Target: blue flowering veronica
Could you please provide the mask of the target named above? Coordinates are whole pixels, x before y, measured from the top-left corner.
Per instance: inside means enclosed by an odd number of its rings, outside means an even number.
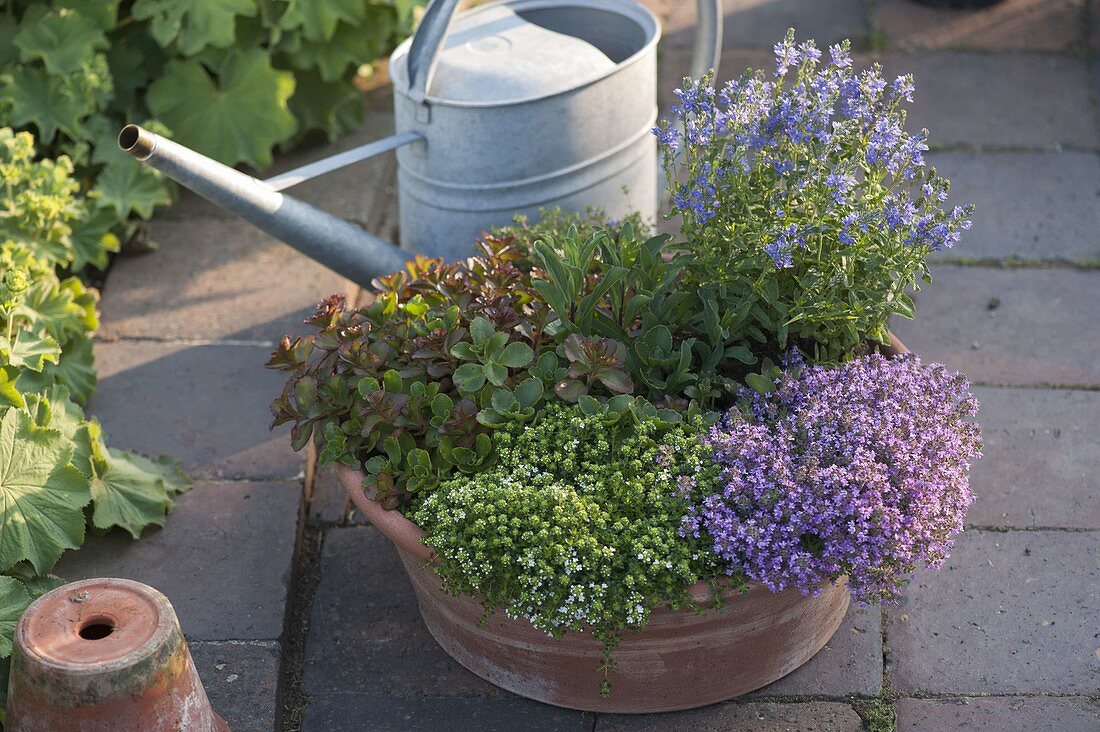
[[[881,319],[891,303],[905,303],[900,283],[912,284],[928,253],[954,247],[969,226],[970,207],[946,208],[948,185],[926,162],[928,132],[907,130],[905,106],[914,99],[915,85],[910,74],[887,80],[877,64],[861,71],[854,67],[848,42],[831,46],[824,56],[811,40],[797,43],[792,30],[775,47],[774,73],[755,71],[715,88],[710,77],[683,81],[669,119],[653,129],[663,153],[674,216],[679,216],[685,244],[709,276],[721,282],[753,283],[756,293],[776,293],[794,300],[761,322],[774,324],[777,319],[820,344],[860,336],[852,323],[862,318]],[[812,329],[831,317],[846,334],[817,332]],[[778,288],[764,284],[769,277],[778,277]],[[814,308],[832,298],[834,306]]]

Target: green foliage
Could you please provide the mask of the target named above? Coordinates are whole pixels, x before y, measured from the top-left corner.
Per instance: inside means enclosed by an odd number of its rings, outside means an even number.
[[[198,59],[174,60],[168,64],[164,76],[150,85],[146,99],[153,114],[168,122],[174,134],[174,139],[184,145],[199,148],[212,157],[224,160],[245,160],[262,168],[271,164],[271,147],[293,135],[298,125],[286,106],[295,88],[293,73],[275,71],[267,54],[258,48],[243,52],[235,51],[227,54],[213,75]],[[264,119],[264,125],[254,125],[257,119]]]
[[[533,423],[509,422],[492,433],[500,456],[496,465],[487,471],[446,481],[410,515],[426,531],[424,539],[442,561],[436,570],[448,591],[479,596],[487,611],[502,607],[510,616],[528,618],[534,626],[556,636],[568,630],[589,629],[605,643],[604,674],[612,667],[609,655],[623,629],[645,625],[653,608],[665,602],[674,608],[691,605],[687,590],[695,582],[725,576],[703,540],[680,537],[679,528],[686,509],[681,481],[717,486],[719,470],[698,437],[706,425],[701,416],[666,421],[652,405],[634,397],[618,397],[599,406],[591,397],[586,404],[548,403]]]
[[[660,408],[709,412],[733,396],[736,375],[752,357],[731,341],[711,300],[701,301],[697,289],[681,287],[682,259],[664,257],[665,236],[640,239],[630,220],[616,228],[603,228],[559,218],[568,229],[543,224],[536,239],[524,224],[483,240],[481,256],[451,264],[419,257],[404,271],[377,280],[374,301],[350,312],[341,297],[328,300],[309,322],[319,331],[306,339],[284,339],[268,366],[292,372],[282,396],[272,404],[276,425],[292,421],[292,441],[297,449],[316,437],[322,463],[341,462],[368,471],[368,487],[388,508],[406,504],[416,495],[433,490],[454,471],[471,472],[487,469],[496,459],[490,430],[512,423],[529,422],[552,397],[575,403],[587,397],[604,401],[620,395],[639,395]]]
[[[0,125],[31,130],[39,140],[39,154],[51,158],[70,157],[82,193],[88,196],[86,221],[95,221],[120,235],[133,233],[135,227],[121,224],[133,215],[148,219],[156,206],[171,202],[171,183],[154,169],[138,165],[115,148],[116,133],[126,122],[141,122],[227,164],[270,165],[274,146],[290,146],[315,129],[333,138],[362,124],[361,98],[353,83],[358,73],[412,30],[416,0],[130,0],[30,2],[11,0],[0,3]],[[88,263],[103,269],[106,261],[76,257],[74,270]]]
[[[862,728],[868,732],[893,732],[896,728],[896,705],[890,698],[874,698],[865,700],[853,700],[852,704],[853,708],[861,718]]]
[[[96,386],[90,338],[97,326],[96,293],[72,275],[61,279],[57,273],[83,263],[104,261],[106,252],[117,247],[117,241],[88,211],[87,203],[77,197],[79,186],[71,177],[73,167],[68,157],[35,161],[32,135],[0,127],[0,659],[7,659],[15,620],[29,601],[56,582],[48,573],[63,552],[81,546],[89,520],[96,531],[119,527],[137,538],[147,525],[162,525],[174,494],[186,489],[189,481],[172,465],[106,447],[97,421],[86,419],[81,407]]]
[[[276,424],[293,421],[292,442],[298,449],[316,435],[322,464],[338,461],[368,470],[368,487],[390,508],[406,502],[415,494],[429,491],[454,470],[473,472],[488,466],[495,458],[486,426],[509,420],[529,419],[564,372],[552,350],[536,361],[534,351],[554,348],[551,336],[544,331],[552,317],[547,308],[536,301],[527,275],[514,264],[523,256],[508,240],[487,239],[483,257],[451,264],[419,257],[404,271],[379,279],[373,303],[348,311],[342,297],[329,298],[308,322],[319,331],[306,339],[284,339],[268,366],[293,372],[281,396],[272,406]]]
[[[37,425],[28,412],[8,407],[0,423],[0,551],[0,567],[9,568],[22,561],[28,561],[39,574],[47,572],[66,549],[79,548],[84,538],[85,522],[82,509],[90,500],[88,482],[71,464],[75,446],[58,431]]]

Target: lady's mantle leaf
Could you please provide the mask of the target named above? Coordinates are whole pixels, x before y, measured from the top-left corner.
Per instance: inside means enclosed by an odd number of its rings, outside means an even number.
[[[125,530],[135,539],[139,538],[143,529],[150,525],[163,526],[167,512],[173,505],[172,495],[187,489],[190,481],[175,465],[155,462],[136,454],[106,448],[99,423],[93,419],[81,425],[74,435],[75,452],[72,464],[89,479],[93,505],[92,523],[95,528],[104,530],[117,526]]]
[[[144,219],[151,219],[155,206],[171,204],[171,195],[168,184],[156,170],[139,164],[132,160],[122,160],[109,163],[99,176],[92,195],[97,198],[100,205],[114,210],[120,220],[129,216],[131,210]]]
[[[0,568],[6,569],[23,560],[29,561],[40,574],[48,571],[66,549],[78,548],[83,541],[85,525],[83,509],[91,497],[87,480],[69,463],[73,450],[58,431],[37,427],[27,412],[9,407],[0,424]]]
[[[59,129],[74,138],[79,137],[80,119],[90,112],[84,100],[74,97],[64,86],[60,77],[51,76],[43,69],[24,65],[11,70],[1,91],[10,106],[6,122],[15,126],[35,124],[39,131],[38,140],[43,147],[52,140]]]
[[[12,644],[15,630],[19,619],[25,609],[31,603],[31,598],[21,581],[7,576],[0,576],[0,658],[7,658],[13,652]]]
[[[36,372],[41,372],[47,362],[57,364],[60,354],[60,347],[55,339],[47,335],[42,335],[28,331],[21,331],[16,333],[10,341],[4,336],[0,336],[0,357],[7,365],[26,368]]]
[[[194,55],[207,46],[222,48],[233,44],[236,34],[235,19],[238,15],[253,16],[257,13],[255,0],[139,0],[133,5],[132,14],[136,20],[152,19],[150,30],[153,37],[162,47],[167,46],[174,40],[180,52],[186,56]]]
[[[77,70],[83,60],[92,56],[96,50],[106,49],[109,44],[103,32],[93,21],[70,9],[64,8],[49,13],[41,19],[23,28],[13,41],[21,52],[21,60],[26,63],[40,58],[49,74],[57,76],[67,75]]]
[[[82,404],[87,402],[95,392],[97,377],[94,366],[93,346],[90,338],[82,335],[71,338],[64,343],[59,363],[55,365],[49,364],[43,369],[46,375],[69,388],[73,395],[73,399]]]
[[[358,27],[364,16],[365,4],[360,0],[291,0],[285,13],[279,21],[279,28],[290,30],[301,27],[304,37],[316,41],[326,41],[332,38],[338,22],[343,21]],[[371,32],[358,31],[362,35],[374,35],[373,28]]]
[[[87,267],[94,267],[104,272],[109,262],[108,253],[119,251],[121,243],[116,235],[110,230],[118,221],[117,213],[111,208],[101,206],[96,208],[94,212],[84,217],[73,225],[71,240],[73,251],[72,271],[80,271]],[[145,166],[136,166],[143,169],[149,169]]]
[[[146,99],[152,112],[173,131],[175,140],[227,164],[242,162],[261,168],[272,163],[271,148],[295,133],[296,122],[286,105],[295,88],[293,73],[273,70],[267,54],[257,48],[249,51],[232,53],[218,71],[217,85],[199,61],[174,61],[168,64],[164,76],[150,86]]]
[[[139,538],[142,531],[148,525],[163,526],[167,512],[173,503],[166,489],[164,480],[145,471],[141,462],[135,460],[131,453],[110,449],[108,460],[97,460],[93,462],[97,473],[90,483],[94,507],[92,522],[97,529],[106,529],[117,526],[125,530],[135,539]]]
[[[125,455],[128,462],[143,471],[162,480],[166,491],[171,497],[188,491],[192,484],[192,479],[180,466],[179,461],[170,456],[162,456],[152,459],[138,453],[126,452]],[[112,456],[117,451],[111,449]]]

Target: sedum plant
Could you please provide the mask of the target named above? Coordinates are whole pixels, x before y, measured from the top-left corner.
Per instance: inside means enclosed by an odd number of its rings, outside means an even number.
[[[502,607],[510,617],[522,617],[553,636],[589,628],[604,645],[604,692],[609,688],[606,676],[611,667],[610,654],[624,629],[644,626],[653,607],[665,602],[675,609],[692,605],[687,590],[692,584],[726,575],[703,540],[684,540],[679,533],[680,520],[688,505],[682,494],[688,483],[704,491],[716,488],[718,473],[698,435],[703,428],[702,416],[668,422],[640,398],[616,397],[599,408],[594,400],[572,406],[559,401],[548,403],[534,423],[512,422],[493,433],[500,459],[490,470],[446,481],[410,515],[425,531],[424,542],[434,548],[441,562],[436,569],[448,591],[479,596],[488,612]]]
[[[853,68],[847,42],[830,48],[827,62],[812,41],[796,45],[793,30],[775,47],[776,67],[772,78],[757,70],[716,90],[709,79],[685,80],[670,120],[654,130],[663,149],[675,216],[679,216],[684,246],[693,254],[687,271],[700,287],[717,289],[720,304],[738,313],[734,327],[737,338],[759,354],[776,356],[794,345],[816,360],[842,361],[864,350],[866,341],[886,343],[889,316],[912,317],[913,304],[906,290],[930,279],[924,260],[929,253],[953,246],[969,226],[970,207],[944,208],[949,183],[924,161],[928,132],[907,133],[903,105],[913,99],[912,76],[901,76],[888,83],[878,65],[860,73]]]
[[[389,508],[407,504],[416,494],[431,490],[454,471],[477,472],[495,461],[492,432],[510,422],[529,422],[551,397],[574,403],[585,397],[641,396],[662,408],[708,412],[734,393],[736,383],[730,375],[753,359],[746,349],[734,343],[716,304],[679,285],[682,259],[665,257],[666,236],[642,239],[629,221],[612,230],[591,224],[562,231],[548,227],[528,246],[524,228],[481,241],[482,255],[455,264],[418,257],[403,271],[377,280],[373,301],[350,311],[342,297],[329,299],[308,323],[319,331],[308,338],[284,339],[268,366],[292,372],[282,395],[272,406],[276,425],[292,422],[292,442],[297,449],[317,438],[322,465],[338,461],[368,470],[368,486]]]

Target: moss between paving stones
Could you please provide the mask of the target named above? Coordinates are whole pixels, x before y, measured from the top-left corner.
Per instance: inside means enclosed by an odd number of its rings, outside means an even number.
[[[868,732],[891,732],[895,729],[896,713],[895,703],[892,699],[881,697],[872,699],[852,701],[852,706],[854,710],[861,718],[864,730]]]

